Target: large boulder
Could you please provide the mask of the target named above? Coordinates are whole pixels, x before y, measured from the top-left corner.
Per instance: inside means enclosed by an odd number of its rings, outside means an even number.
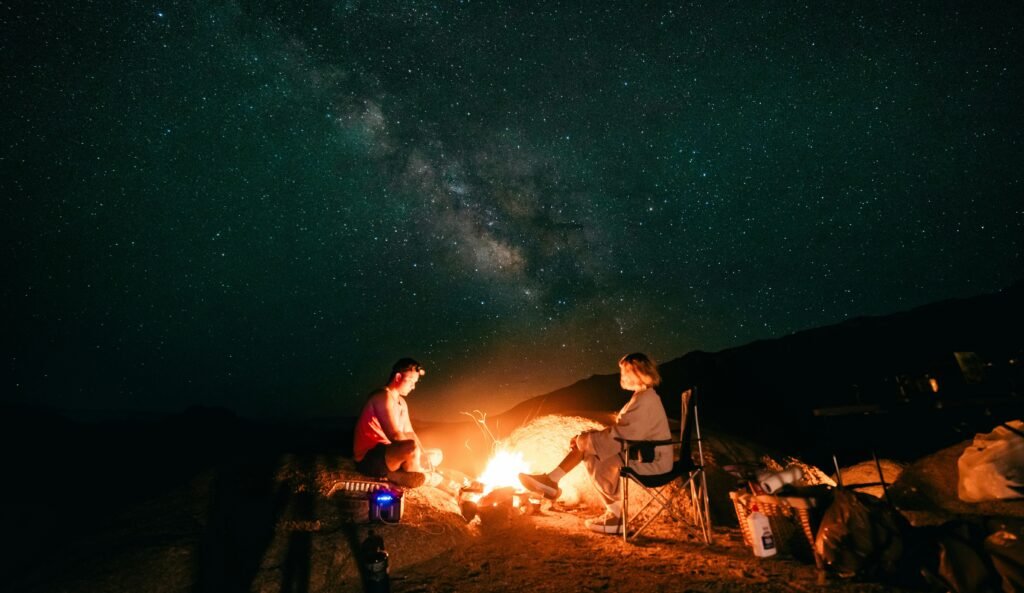
[[[924,457],[909,465],[890,489],[889,494],[894,503],[914,525],[931,525],[940,524],[964,515],[976,515],[1024,518],[1024,501],[991,501],[972,503],[960,501],[957,490],[958,476],[957,460],[971,443],[970,439]]]

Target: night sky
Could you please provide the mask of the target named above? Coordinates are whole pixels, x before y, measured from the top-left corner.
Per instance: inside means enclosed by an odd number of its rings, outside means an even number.
[[[1024,5],[1020,2],[764,2],[608,3],[512,2],[214,2],[25,2],[0,5],[3,112],[0,152],[4,263],[4,399],[68,409],[179,411],[192,404],[224,406],[250,417],[352,416],[398,357],[413,356],[428,370],[410,401],[415,417],[458,419],[460,409],[498,413],[529,397],[598,373],[614,373],[619,356],[640,349],[665,362],[695,349],[713,351],[861,316],[892,313],[937,300],[993,292],[1021,279],[1024,220]]]

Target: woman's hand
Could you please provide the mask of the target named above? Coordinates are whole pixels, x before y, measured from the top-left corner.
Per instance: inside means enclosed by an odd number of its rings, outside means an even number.
[[[586,431],[582,432],[575,436],[570,440],[570,445],[572,450],[577,450],[582,448],[578,441],[579,437],[588,436],[599,431],[591,430]]]

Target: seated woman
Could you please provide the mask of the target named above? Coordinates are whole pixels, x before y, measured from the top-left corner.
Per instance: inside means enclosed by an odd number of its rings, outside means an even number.
[[[546,474],[520,474],[519,479],[526,488],[550,499],[557,499],[561,492],[557,482],[582,461],[606,505],[606,512],[600,517],[586,521],[587,527],[596,533],[621,534],[621,500],[619,470],[624,463],[621,453],[621,445],[615,438],[634,440],[669,440],[671,435],[667,418],[661,399],[653,387],[659,384],[661,380],[656,363],[643,353],[634,353],[623,357],[619,362],[621,387],[632,392],[632,396],[618,414],[612,425],[600,431],[584,432],[571,439],[569,452],[554,470]],[[653,461],[633,464],[640,473],[658,474],[670,471],[673,465],[673,451],[671,445],[655,447],[655,456]]]

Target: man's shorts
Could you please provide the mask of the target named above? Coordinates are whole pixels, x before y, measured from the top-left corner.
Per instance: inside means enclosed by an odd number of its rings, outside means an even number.
[[[362,460],[356,462],[356,470],[365,475],[377,478],[382,478],[387,477],[389,470],[387,466],[385,457],[386,445],[378,443],[375,447],[368,451]]]

